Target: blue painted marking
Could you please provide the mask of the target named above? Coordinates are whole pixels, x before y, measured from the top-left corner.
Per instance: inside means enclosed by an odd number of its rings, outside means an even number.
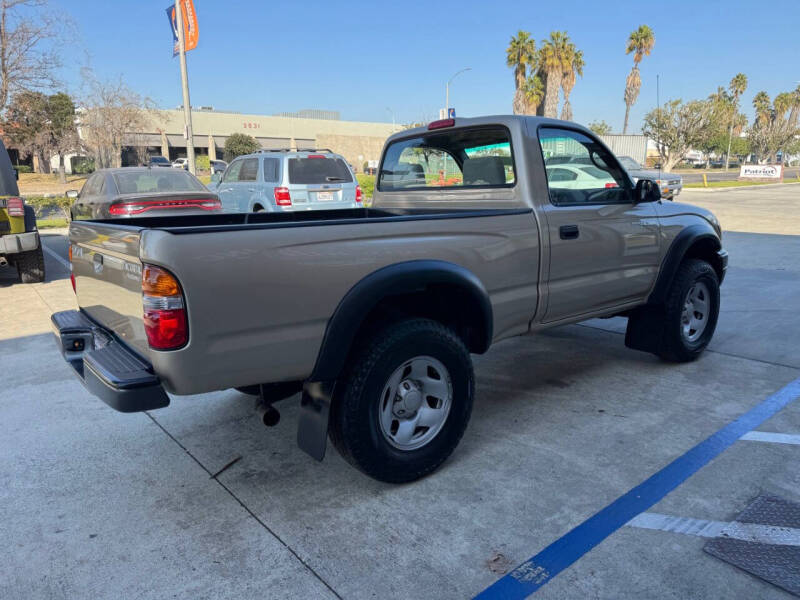
[[[796,379],[737,419],[718,431],[637,486],[551,544],[479,594],[475,598],[485,600],[503,599],[508,600],[525,598],[536,591],[637,515],[647,510],[733,444],[743,435],[755,428],[800,396],[800,379]]]

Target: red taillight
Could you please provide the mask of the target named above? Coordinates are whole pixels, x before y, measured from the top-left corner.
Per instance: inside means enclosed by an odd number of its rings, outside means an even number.
[[[284,187],[275,187],[274,190],[274,198],[278,206],[291,206],[292,204],[290,193],[288,188]]]
[[[221,209],[221,201],[217,198],[195,198],[191,199],[172,199],[146,200],[115,203],[109,206],[109,214],[117,216],[123,216],[140,214],[147,211],[165,209],[183,209],[187,208],[204,210],[209,211]]]
[[[608,182],[605,184],[605,188],[607,189],[614,188],[618,187],[618,184],[614,182]]]
[[[21,197],[8,197],[7,200],[7,207],[8,215],[12,217],[24,217],[24,203]]]
[[[76,287],[76,282],[74,274],[74,270],[72,261],[73,253],[73,247],[71,243],[68,247],[68,255],[70,263],[70,277],[72,288],[74,293],[77,294]]]
[[[440,129],[441,128],[451,127],[455,125],[455,119],[443,119],[441,120],[433,121],[427,126],[428,130]]]
[[[357,203],[361,203],[363,199],[363,194],[359,184],[356,187],[356,191],[355,202]]]
[[[143,321],[150,348],[158,350],[171,350],[179,348],[186,344],[188,340],[188,321],[182,291],[176,278],[166,270],[150,265],[144,265],[142,272]]]
[[[313,159],[325,159],[326,157],[327,156],[315,154],[311,154],[306,156],[306,158]]]

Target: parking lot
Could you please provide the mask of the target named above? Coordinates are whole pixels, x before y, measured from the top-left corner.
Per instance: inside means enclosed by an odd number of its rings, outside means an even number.
[[[76,306],[69,281],[64,231],[45,232],[47,282],[22,286],[11,269],[0,270],[0,453],[0,598],[463,598],[475,596],[520,566],[536,566],[530,559],[724,427],[781,392],[785,407],[766,414],[754,429],[783,436],[752,436],[732,443],[695,473],[682,473],[646,513],[728,524],[760,494],[800,503],[800,402],[793,401],[800,372],[800,184],[719,192],[685,191],[680,199],[715,210],[722,224],[731,266],[722,289],[722,312],[711,348],[695,363],[676,365],[624,348],[624,319],[597,320],[501,342],[486,355],[475,357],[477,390],[472,420],[462,443],[440,471],[411,485],[393,486],[373,481],[347,465],[330,447],[323,463],[313,461],[296,447],[297,397],[281,403],[281,424],[266,430],[253,411],[253,398],[231,390],[190,397],[173,397],[169,408],[138,414],[117,414],[85,390],[61,358],[50,333],[49,314]],[[789,598],[789,593],[702,551],[708,540],[690,527],[662,531],[641,520],[598,534],[594,527],[570,549],[563,572],[546,574],[534,598]]]

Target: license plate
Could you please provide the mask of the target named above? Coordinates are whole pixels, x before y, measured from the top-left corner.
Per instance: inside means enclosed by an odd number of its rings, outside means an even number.
[[[317,200],[321,202],[328,201],[332,201],[334,198],[333,192],[325,191],[320,191],[322,192],[317,192]]]

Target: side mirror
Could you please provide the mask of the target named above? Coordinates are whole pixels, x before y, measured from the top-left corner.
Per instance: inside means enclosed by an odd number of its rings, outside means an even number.
[[[634,203],[636,204],[650,202],[656,202],[661,200],[661,192],[659,186],[655,181],[648,179],[638,179],[634,192]]]
[[[71,199],[77,199],[78,197],[78,191],[74,190],[68,190],[66,193],[66,197],[67,197]]]

